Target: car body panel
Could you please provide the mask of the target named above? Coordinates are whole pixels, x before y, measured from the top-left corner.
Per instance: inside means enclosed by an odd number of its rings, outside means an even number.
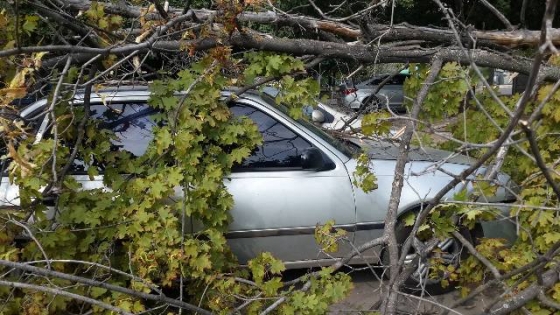
[[[235,173],[230,176],[232,182],[227,182],[227,186],[235,201],[231,213],[233,220],[227,234],[228,242],[239,260],[244,263],[259,253],[272,250],[275,256],[285,261],[297,261],[309,259],[309,253],[320,253],[319,247],[314,238],[314,229],[319,224],[323,224],[332,219],[336,224],[349,230],[348,239],[352,241],[353,235],[352,230],[355,223],[355,208],[351,183],[347,175],[338,177],[311,171],[303,171],[290,174],[249,173],[239,174]],[[347,253],[350,248],[345,248],[332,255],[340,257]],[[337,173],[338,169],[327,173]],[[282,244],[279,249],[274,244]]]
[[[403,104],[404,100],[404,94],[403,96],[402,86],[390,85],[384,87],[376,94],[375,94],[380,101],[382,105],[386,107],[388,105],[391,110],[400,112],[406,110]],[[360,88],[355,92],[344,96],[343,103],[347,106],[353,109],[358,109],[365,100],[374,94],[375,88],[368,87],[366,88]]]
[[[229,227],[228,242],[240,261],[244,263],[258,253],[275,248],[274,255],[285,261],[292,262],[309,259],[309,253],[320,253],[319,248],[314,238],[314,230],[317,224],[323,224],[332,219],[339,225],[351,231],[356,222],[353,187],[344,163],[348,158],[303,126],[297,124],[282,112],[261,104],[250,98],[241,98],[239,102],[260,109],[298,134],[304,136],[314,146],[320,149],[336,167],[332,169],[320,171],[300,170],[291,171],[233,172],[225,182],[235,201],[231,213],[233,220]],[[334,256],[341,257],[351,249],[347,247],[339,250]],[[283,239],[281,248],[277,248],[278,238]],[[347,237],[352,240],[354,233],[350,232]]]

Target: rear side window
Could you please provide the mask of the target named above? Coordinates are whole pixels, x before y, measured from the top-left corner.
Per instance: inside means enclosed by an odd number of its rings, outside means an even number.
[[[90,118],[95,119],[99,121],[98,127],[101,129],[107,129],[113,131],[116,137],[111,142],[111,151],[124,151],[135,157],[139,157],[145,153],[149,143],[153,138],[153,127],[157,124],[153,121],[152,116],[156,111],[144,103],[123,103],[110,105],[98,104],[92,104],[90,107]],[[73,172],[78,174],[86,172],[88,167],[82,158],[79,157],[74,160]],[[106,166],[93,159],[93,166],[97,167],[99,171],[103,171]]]

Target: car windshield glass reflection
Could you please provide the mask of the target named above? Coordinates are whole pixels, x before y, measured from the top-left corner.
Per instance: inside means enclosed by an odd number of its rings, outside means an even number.
[[[133,157],[138,157],[144,154],[147,148],[149,143],[153,138],[153,127],[156,125],[151,116],[157,112],[146,104],[126,103],[122,104],[112,104],[110,105],[96,104],[90,106],[90,117],[99,121],[98,128],[111,130],[115,134],[115,138],[111,140],[111,151],[118,151],[125,152]],[[87,171],[88,167],[83,157],[78,157],[74,160],[73,167],[73,173],[83,173]],[[96,166],[98,171],[102,171],[108,166],[92,157],[90,166]]]
[[[152,129],[155,124],[151,117],[156,111],[145,104],[121,104],[108,106],[100,105],[91,106],[91,117],[100,121],[99,127],[102,129],[108,129],[113,131],[118,138],[111,142],[115,147],[122,151],[126,151],[137,157],[144,154],[150,141],[153,137]]]

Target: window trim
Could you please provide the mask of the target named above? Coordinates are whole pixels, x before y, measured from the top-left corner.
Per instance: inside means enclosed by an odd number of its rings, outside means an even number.
[[[327,155],[319,148],[310,141],[307,137],[303,136],[295,130],[269,112],[260,107],[250,104],[242,102],[236,101],[231,103],[230,108],[237,105],[241,107],[248,107],[266,116],[277,124],[283,127],[294,134],[296,137],[300,138],[304,141],[309,144],[309,148],[314,147],[320,150],[322,154],[323,159],[325,159],[325,163],[335,165]],[[290,166],[283,167],[281,166],[263,167],[253,166],[244,166],[238,165],[231,168],[232,173],[255,172],[268,172],[301,171],[305,171],[309,172],[310,170],[303,169],[302,167]],[[249,119],[252,119],[247,116],[243,116]],[[335,167],[329,167],[330,170]]]
[[[327,163],[332,164],[329,168],[321,171],[311,170],[306,170],[299,168],[281,168],[281,170],[274,168],[246,168],[242,170],[236,170],[232,169],[232,173],[246,173],[253,172],[257,173],[272,172],[291,172],[295,171],[304,172],[322,172],[337,169],[341,167],[344,168],[344,162],[351,160],[351,157],[338,150],[306,129],[305,126],[294,125],[294,122],[278,109],[258,95],[250,92],[247,92],[239,97],[235,102],[246,106],[250,106],[259,110],[275,119],[284,126],[310,143],[314,147],[320,150]],[[145,92],[137,95],[118,95],[112,96],[108,103],[111,104],[143,103],[148,104],[149,93]],[[37,131],[36,136],[35,143],[40,141],[49,127],[49,117],[46,113]],[[40,108],[44,108],[46,104],[42,99],[27,108],[35,112]],[[105,105],[100,97],[92,93],[90,105]],[[83,106],[82,99],[76,98],[72,103],[78,106]],[[88,173],[72,173],[75,175],[83,175]]]

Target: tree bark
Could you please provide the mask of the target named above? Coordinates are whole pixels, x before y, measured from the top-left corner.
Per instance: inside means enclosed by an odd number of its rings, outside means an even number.
[[[387,49],[383,47],[372,47],[361,44],[352,45],[306,39],[292,39],[246,34],[235,34],[229,39],[220,40],[215,38],[206,38],[201,40],[183,41],[159,41],[152,43],[127,44],[117,47],[101,49],[97,48],[67,46],[63,45],[24,47],[0,51],[0,57],[4,57],[24,53],[30,53],[44,51],[64,53],[74,52],[72,57],[74,63],[81,63],[98,54],[106,55],[113,54],[119,55],[128,54],[134,51],[145,52],[152,50],[166,52],[181,52],[185,47],[198,51],[206,50],[217,46],[230,45],[237,48],[254,49],[292,54],[297,56],[310,55],[369,63],[377,62],[382,63],[428,63],[437,53],[444,62],[457,62],[468,66],[472,61],[479,66],[497,68],[527,74],[531,72],[531,60],[479,49],[470,49],[471,56],[465,56],[462,50],[454,47],[445,48]],[[560,80],[560,68],[544,65],[540,73],[545,80]],[[52,67],[59,62],[60,57],[43,61],[43,67],[47,68]]]
[[[368,24],[365,33],[360,29],[345,23],[319,19],[298,15],[281,15],[272,11],[264,11],[262,12],[244,12],[238,16],[239,22],[248,22],[281,26],[291,26],[314,31],[319,30],[337,35],[350,40],[358,40],[365,37],[371,39],[381,37],[382,42],[399,41],[417,39],[435,43],[450,43],[454,41],[452,30],[417,26],[406,24],[393,25],[377,24]],[[520,30],[488,31],[482,31],[473,29],[463,34],[466,45],[471,42],[467,35],[471,36],[477,41],[477,45],[505,46],[509,48],[514,48],[528,46],[538,46],[540,37],[540,31]],[[105,12],[131,18],[162,19],[158,13],[151,13],[143,15],[140,7],[134,6],[124,7],[109,3],[103,3]],[[92,5],[90,0],[64,0],[66,8],[77,11],[86,10]],[[216,11],[203,9],[205,10],[193,10],[198,19],[205,21],[211,16],[216,14]],[[549,35],[554,44],[560,44],[560,30],[555,29]],[[169,15],[179,16],[182,12],[181,8],[170,8]]]

